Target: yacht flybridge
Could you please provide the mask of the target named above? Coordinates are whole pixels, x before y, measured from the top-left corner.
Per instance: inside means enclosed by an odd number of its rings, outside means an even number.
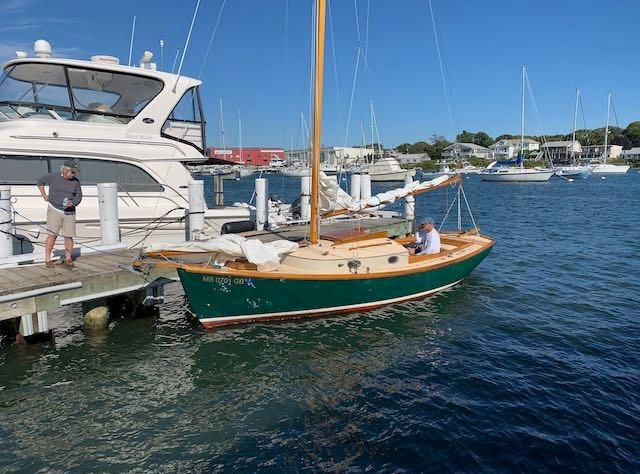
[[[36,186],[36,180],[48,172],[58,171],[65,160],[73,159],[77,164],[84,197],[77,211],[78,241],[98,241],[100,236],[97,191],[97,182],[117,182],[120,225],[123,242],[146,240],[182,240],[184,236],[184,217],[188,202],[187,184],[192,178],[185,164],[206,161],[205,121],[200,96],[201,81],[156,70],[150,51],[145,53],[138,67],[120,65],[117,58],[109,56],[93,56],[90,61],[53,58],[48,42],[40,40],[35,43],[36,57],[28,57],[24,52],[17,52],[17,58],[4,64],[0,85],[0,183],[11,185],[17,232],[23,245],[18,253],[33,252],[27,241],[42,241],[45,237],[45,205]],[[205,211],[206,233],[218,234],[224,222],[248,219],[248,210],[236,207],[216,207]]]

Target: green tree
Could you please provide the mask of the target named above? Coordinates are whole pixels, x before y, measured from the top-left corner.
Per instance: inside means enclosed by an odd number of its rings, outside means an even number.
[[[398,152],[403,154],[410,153],[410,151],[409,151],[412,145],[408,143],[404,143],[397,146],[396,149]]]
[[[452,143],[445,138],[445,137],[433,134],[430,139],[430,143],[427,152],[432,160],[438,160],[442,159],[442,151]]]
[[[456,137],[456,142],[461,143],[475,143],[474,141],[476,133],[470,132],[463,130],[461,134],[460,132]]]
[[[631,143],[632,147],[640,146],[640,121],[636,121],[630,123],[622,133]]]
[[[423,141],[419,141],[410,146],[409,151],[410,149],[409,153],[428,153],[429,149],[429,145],[427,142]]]
[[[493,143],[493,139],[486,133],[482,131],[475,133],[474,139],[473,143],[484,147],[488,147]]]

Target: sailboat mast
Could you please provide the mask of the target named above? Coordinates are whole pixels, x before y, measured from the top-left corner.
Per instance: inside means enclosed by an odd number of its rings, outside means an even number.
[[[319,178],[321,135],[323,98],[324,56],[326,0],[316,0],[316,37],[315,60],[314,103],[313,131],[312,142],[311,185],[311,207],[310,230],[310,238],[311,244],[317,244],[319,240],[319,213],[318,209],[319,193]]]
[[[242,125],[241,114],[239,110],[238,114],[238,118],[239,138],[239,145],[240,163],[244,164],[243,154],[242,139]]]
[[[605,165],[607,160],[608,154],[608,136],[610,113],[611,94],[609,91],[607,105],[606,125],[605,130],[604,153],[604,159],[603,161]]]
[[[226,150],[225,134],[224,123],[223,104],[223,100],[221,96],[219,100],[220,114],[220,123],[221,141],[223,150]]]
[[[525,109],[525,68],[523,64],[522,68],[521,91],[521,130],[520,153],[521,154],[520,167],[523,168],[524,166],[524,131]]]
[[[571,153],[571,162],[573,163],[575,159],[575,150],[576,128],[577,118],[579,98],[580,93],[579,89],[576,89],[576,96],[574,114],[572,134]]]

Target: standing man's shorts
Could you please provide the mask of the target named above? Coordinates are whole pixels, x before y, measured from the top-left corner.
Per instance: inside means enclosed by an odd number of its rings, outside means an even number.
[[[51,234],[71,238],[76,236],[76,221],[75,214],[65,214],[52,209],[48,206],[47,213],[47,228]]]

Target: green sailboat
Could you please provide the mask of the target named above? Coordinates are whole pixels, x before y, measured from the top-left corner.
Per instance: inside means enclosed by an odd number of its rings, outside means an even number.
[[[148,252],[144,263],[176,268],[192,310],[201,323],[208,328],[241,323],[328,315],[366,310],[408,300],[422,298],[453,286],[463,280],[490,252],[494,243],[491,238],[480,234],[477,230],[443,234],[441,238],[441,253],[427,255],[410,255],[406,246],[414,237],[391,239],[381,234],[363,235],[341,240],[320,237],[320,218],[349,213],[348,207],[335,209],[321,216],[319,209],[321,128],[322,114],[326,0],[316,0],[316,29],[314,113],[312,144],[311,181],[311,211],[309,240],[282,255],[277,265],[262,267],[244,258],[234,258],[219,266],[197,263],[185,263],[194,259],[194,255],[169,250]],[[442,187],[460,183],[460,176],[456,176],[414,189],[408,194],[417,194]],[[211,262],[206,253],[201,252],[201,261]]]

